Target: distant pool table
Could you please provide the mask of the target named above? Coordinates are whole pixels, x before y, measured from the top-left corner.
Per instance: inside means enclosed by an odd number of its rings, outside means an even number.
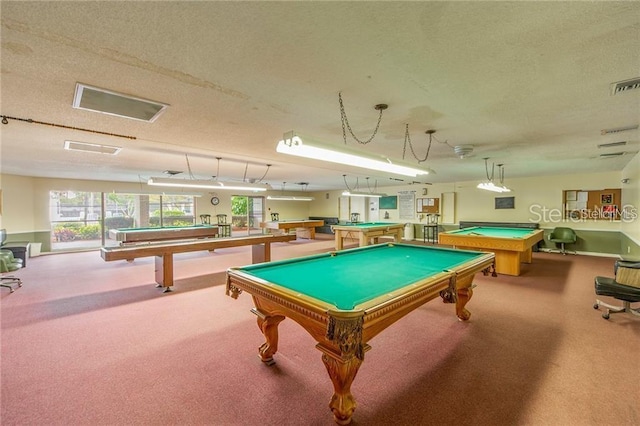
[[[535,244],[543,239],[543,229],[485,227],[470,227],[462,229],[439,233],[439,243],[459,248],[474,250],[486,250],[495,253],[495,267],[497,273],[516,276],[521,275],[521,262],[532,263],[532,248]]]
[[[110,229],[109,234],[110,238],[120,242],[120,244],[126,244],[148,242],[166,241],[170,240],[187,239],[216,237],[218,234],[218,227],[214,225],[194,225],[192,226],[154,227],[130,228]]]
[[[332,229],[335,233],[335,250],[342,250],[344,246],[344,239],[350,234],[357,236],[360,247],[369,245],[370,241],[377,243],[379,237],[388,235],[393,236],[395,242],[400,242],[403,234],[404,224],[398,223],[372,222],[361,223],[345,225],[333,225]]]
[[[315,228],[324,225],[324,220],[286,220],[284,221],[277,221],[261,222],[260,226],[265,229],[274,230],[281,232],[290,232],[291,228],[295,230],[297,236],[303,237],[311,239],[315,239]]]
[[[456,314],[460,320],[468,320],[471,314],[465,307],[472,295],[472,282],[476,272],[488,270],[494,263],[494,254],[480,252],[403,244],[388,243],[304,257],[227,269],[226,294],[235,299],[244,291],[252,295],[254,306],[252,312],[257,315],[257,323],[266,341],[259,348],[259,354],[264,364],[271,365],[278,346],[278,324],[287,317],[301,325],[317,342],[316,348],[322,352],[322,360],[333,383],[334,391],[330,404],[336,423],[349,424],[357,403],[349,390],[366,353],[370,348],[368,341],[404,316],[427,302],[440,296],[446,302],[455,304]]]

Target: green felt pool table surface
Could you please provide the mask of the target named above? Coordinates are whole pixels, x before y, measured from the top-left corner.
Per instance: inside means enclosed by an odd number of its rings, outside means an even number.
[[[485,254],[477,252],[398,244],[381,244],[367,247],[288,260],[248,266],[238,269],[268,283],[277,285],[333,305],[338,309],[349,310],[366,301],[393,292],[437,274],[454,269]]]

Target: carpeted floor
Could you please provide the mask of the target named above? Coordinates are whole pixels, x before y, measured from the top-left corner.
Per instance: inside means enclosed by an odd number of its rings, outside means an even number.
[[[104,262],[97,251],[30,258],[28,267],[19,273],[25,285],[14,293],[1,290],[1,425],[334,425],[328,405],[333,389],[312,337],[290,319],[280,324],[280,343],[274,367],[262,365],[256,352],[263,339],[251,312],[252,298],[245,293],[236,301],[224,295],[225,268],[251,263],[250,247],[176,255],[174,292],[165,294],[155,288],[153,258],[139,259],[134,262]],[[597,275],[612,276],[613,258],[534,253],[534,263],[524,266],[522,276],[475,277],[477,286],[468,307],[472,314],[470,322],[458,322],[453,306],[434,300],[409,314],[374,339],[352,387],[358,405],[352,423],[358,425],[640,425],[640,318],[617,314],[607,321],[594,308],[593,278]],[[275,260],[332,250],[333,240],[322,239],[273,245],[271,259]]]

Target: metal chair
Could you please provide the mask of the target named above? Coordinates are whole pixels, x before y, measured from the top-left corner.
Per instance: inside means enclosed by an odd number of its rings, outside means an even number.
[[[577,240],[577,236],[574,230],[570,228],[562,227],[556,227],[549,236],[549,241],[561,245],[559,252],[566,256],[567,252],[565,248],[565,244],[574,244]],[[572,254],[577,254],[574,250]]]

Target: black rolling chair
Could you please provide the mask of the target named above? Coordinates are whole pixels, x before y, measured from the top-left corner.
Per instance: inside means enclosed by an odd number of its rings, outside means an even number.
[[[601,315],[604,318],[609,320],[610,314],[627,312],[640,317],[640,307],[636,308],[631,308],[631,303],[635,303],[640,302],[640,262],[617,261],[615,265],[615,278],[597,276],[595,279],[595,291],[597,295],[608,296],[622,301],[624,306],[614,306],[597,299],[593,307],[598,310],[600,306],[606,307],[607,311]]]
[[[577,240],[577,236],[574,230],[570,228],[562,227],[556,227],[549,236],[549,241],[561,245],[559,252],[566,256],[567,252],[565,248],[565,244],[574,244]],[[576,252],[574,251],[571,253],[576,254]]]
[[[23,263],[22,259],[15,258],[13,254],[10,250],[0,250],[0,287],[9,288],[12,294],[15,290],[12,285],[17,284],[19,288],[23,285],[21,279],[12,275],[4,275],[9,274],[19,270],[23,267]]]

